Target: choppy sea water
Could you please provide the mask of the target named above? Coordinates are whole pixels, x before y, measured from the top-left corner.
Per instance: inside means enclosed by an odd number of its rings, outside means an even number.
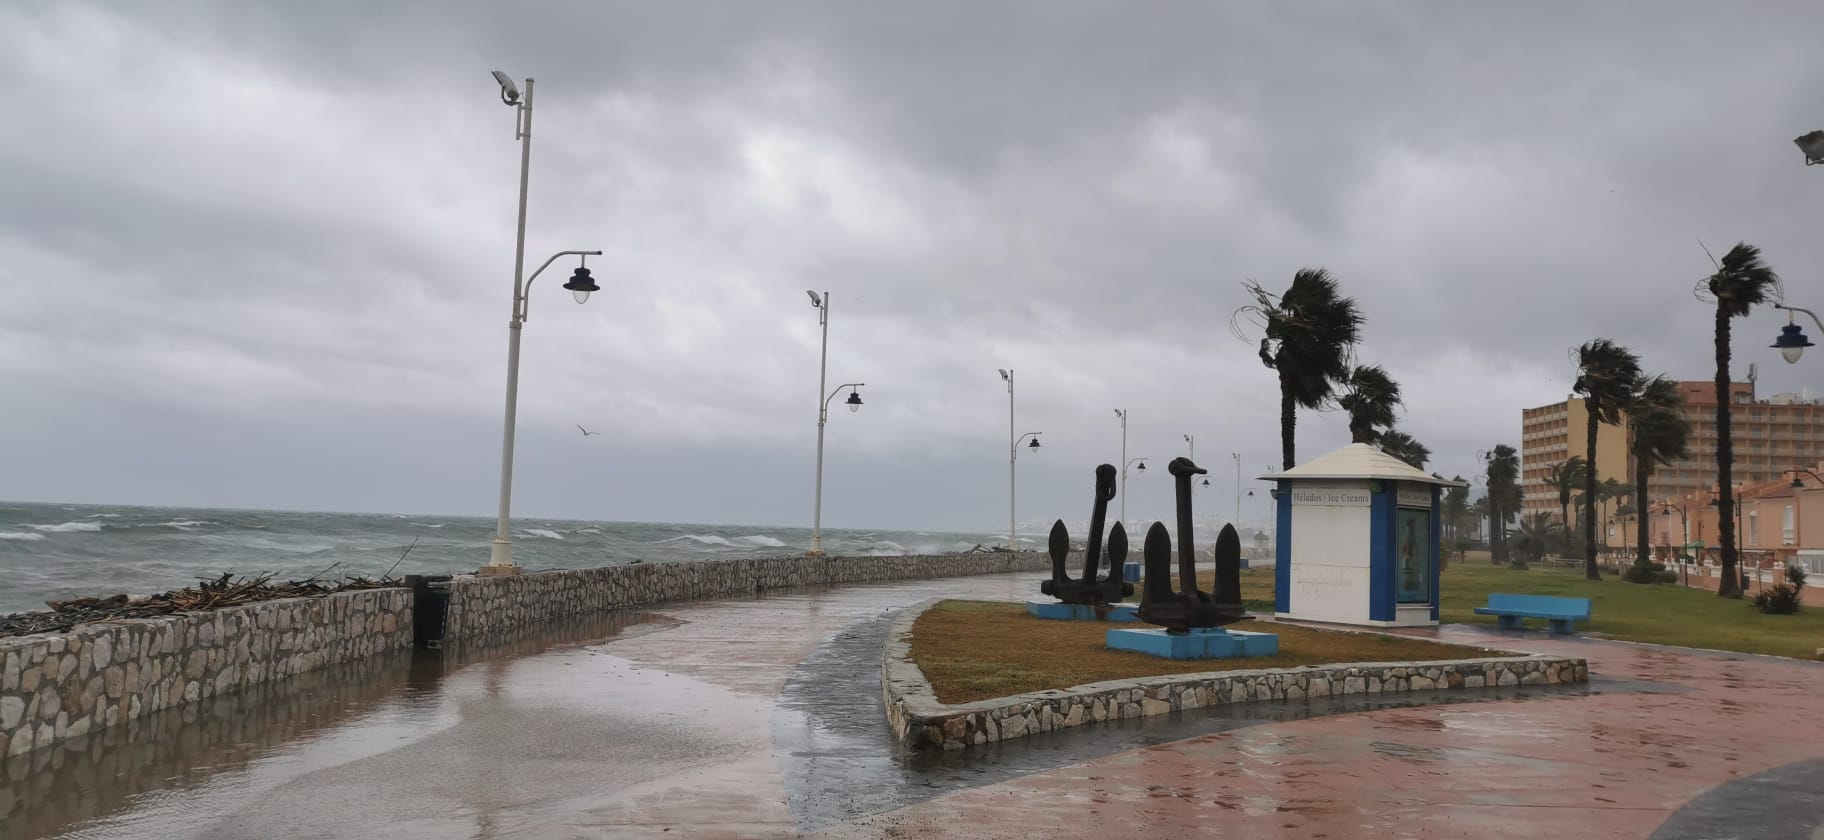
[[[492,518],[226,510],[160,507],[122,507],[0,502],[0,614],[44,608],[45,600],[79,596],[160,592],[226,572],[245,574],[272,572],[280,580],[384,574],[397,563],[393,575],[467,572],[487,561],[495,524]],[[528,569],[583,568],[627,563],[792,555],[810,548],[809,528],[608,522],[515,518],[514,560]],[[966,551],[978,544],[1005,545],[1005,534],[824,529],[824,549],[832,554],[863,555],[933,554]],[[1023,546],[1037,538],[1022,533]],[[399,556],[416,540],[403,562]]]

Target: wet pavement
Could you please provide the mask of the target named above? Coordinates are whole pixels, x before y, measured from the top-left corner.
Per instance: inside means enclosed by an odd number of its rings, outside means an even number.
[[[1586,657],[1594,672],[1591,686],[1248,704],[1058,733],[956,754],[902,754],[887,735],[879,701],[878,646],[893,610],[935,596],[1023,599],[1035,585],[1029,574],[829,588],[739,601],[674,605],[567,626],[514,645],[389,658],[300,678],[215,704],[167,712],[99,738],[0,764],[0,838],[685,837],[1089,837],[1222,835],[1256,837],[1715,837],[1824,839],[1824,664],[1462,628],[1440,630],[1445,640]]]

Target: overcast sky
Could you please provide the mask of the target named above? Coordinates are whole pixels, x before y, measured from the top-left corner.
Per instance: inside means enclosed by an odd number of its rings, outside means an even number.
[[[530,516],[809,525],[814,470],[819,321],[803,290],[831,291],[830,383],[865,381],[863,412],[834,411],[827,433],[825,525],[995,530],[1006,523],[1008,398],[996,368],[1016,369],[1019,432],[1043,431],[1044,450],[1020,458],[1022,521],[1086,517],[1095,464],[1120,460],[1119,408],[1129,409],[1128,454],[1160,459],[1130,490],[1130,518],[1170,516],[1165,464],[1191,433],[1213,480],[1200,511],[1233,511],[1237,452],[1247,486],[1278,461],[1276,377],[1229,327],[1247,278],[1282,289],[1300,266],[1328,267],[1368,318],[1359,358],[1385,365],[1408,395],[1403,426],[1435,451],[1434,470],[1471,474],[1477,449],[1519,441],[1519,409],[1565,396],[1574,344],[1602,335],[1636,348],[1651,371],[1710,378],[1710,313],[1690,292],[1717,253],[1743,238],[1763,247],[1795,304],[1822,306],[1824,167],[1806,168],[1791,138],[1824,125],[1824,16],[1815,3],[708,3],[19,2],[0,5],[0,284],[0,499],[489,515],[496,500],[519,151],[489,69],[538,79],[527,261],[567,248],[605,250],[591,265],[604,290],[580,308],[560,289],[567,263],[538,281],[524,338],[515,509]],[[1786,366],[1766,347],[1783,321],[1769,310],[1737,323],[1736,359],[1760,362],[1762,393],[1824,387],[1824,358]],[[1301,458],[1348,443],[1343,416],[1300,413]]]

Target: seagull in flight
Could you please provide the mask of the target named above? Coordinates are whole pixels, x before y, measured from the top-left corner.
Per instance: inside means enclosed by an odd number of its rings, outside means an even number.
[[[577,423],[577,428],[582,432],[585,437],[593,435],[600,435],[600,432],[594,432],[590,431],[578,424]]]

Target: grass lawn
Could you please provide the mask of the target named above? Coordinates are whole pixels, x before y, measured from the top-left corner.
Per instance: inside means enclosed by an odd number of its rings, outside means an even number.
[[[1535,567],[1524,571],[1491,565],[1482,551],[1445,569],[1442,575],[1440,619],[1442,623],[1496,623],[1495,617],[1474,615],[1473,608],[1485,605],[1490,592],[1590,598],[1592,620],[1577,629],[1616,639],[1812,659],[1824,644],[1824,592],[1813,586],[1805,593],[1812,601],[1797,615],[1763,615],[1744,600],[1721,599],[1711,590],[1690,589],[1674,584],[1632,585],[1607,572],[1599,583],[1586,580],[1581,569]],[[1242,572],[1244,606],[1251,612],[1272,613],[1273,569],[1253,568]],[[1213,586],[1213,572],[1199,573],[1200,587],[1208,592]],[[1543,626],[1537,620],[1529,622],[1528,627]]]
[[[1101,622],[1044,620],[1028,616],[1022,603],[947,600],[936,604],[914,623],[910,653],[932,685],[938,700],[949,705],[1040,690],[1064,688],[1105,680],[1185,673],[1357,662],[1428,661],[1473,658],[1490,655],[1481,649],[1380,634],[1331,631],[1280,624],[1261,626],[1245,621],[1230,627],[1237,630],[1260,629],[1280,634],[1280,652],[1277,656],[1191,661],[1162,659],[1136,653],[1105,649],[1105,632],[1114,627],[1148,627]]]

